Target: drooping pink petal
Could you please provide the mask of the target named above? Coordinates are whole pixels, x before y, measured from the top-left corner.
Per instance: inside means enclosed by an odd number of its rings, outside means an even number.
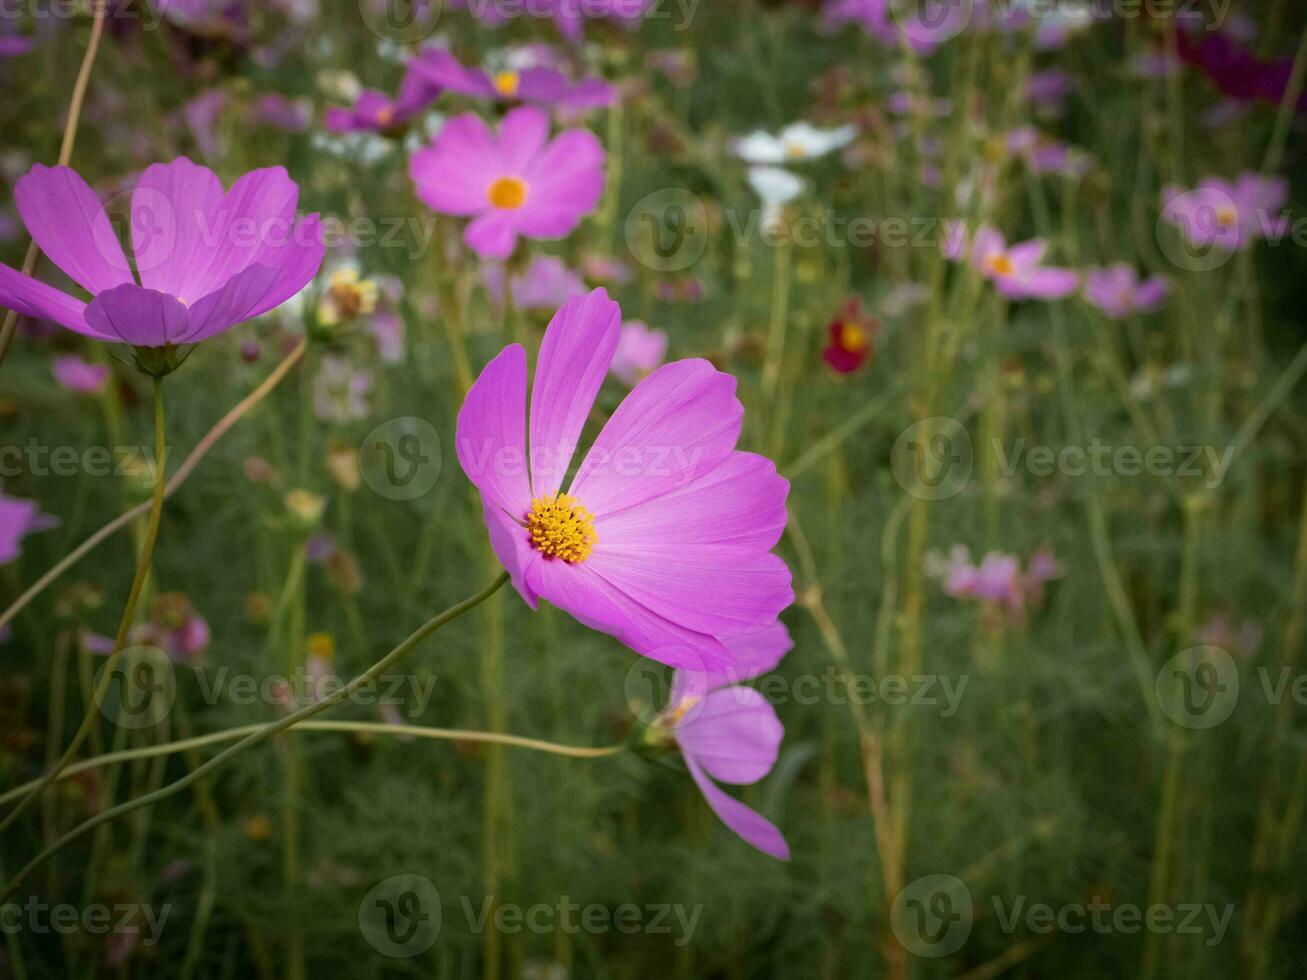
[[[664,365],[639,382],[610,418],[583,461],[570,490],[596,515],[610,516],[689,484],[718,466],[730,454],[739,438],[743,409],[735,394],[736,380],[702,359],[688,359]]]
[[[181,156],[167,164],[152,164],[142,173],[132,194],[130,223],[133,251],[141,284],[146,288],[173,295],[187,303],[197,301],[205,292],[199,287],[216,251],[224,246],[219,217],[224,195],[221,182],[212,171]]]
[[[509,573],[513,586],[532,610],[537,609],[539,596],[530,585],[534,567],[544,560],[540,552],[533,547],[524,528],[500,508],[486,500],[483,504],[483,513],[486,521],[492,548],[500,562]]]
[[[754,688],[732,685],[714,690],[693,706],[676,729],[677,741],[684,755],[695,759],[714,780],[740,785],[754,783],[766,776],[775,763],[784,731],[773,706]]]
[[[102,335],[139,347],[158,347],[178,342],[188,331],[188,310],[174,296],[128,283],[99,293],[87,307],[85,316],[87,324]]]
[[[101,340],[113,340],[117,338],[104,335],[85,322],[86,303],[31,277],[26,276],[6,265],[0,263],[0,305],[23,315],[39,319],[48,319],[75,332]]]
[[[600,537],[600,543],[585,565],[645,607],[664,618],[690,630],[721,636],[753,631],[768,624],[793,602],[790,571],[781,558],[757,548],[660,540],[652,537],[638,546],[619,549]]]
[[[76,172],[66,167],[48,167],[38,164],[15,183],[14,194],[16,206],[30,234],[43,253],[72,279],[93,294],[133,280],[128,262],[102,204],[96,194]]]
[[[689,484],[612,515],[598,514],[595,527],[606,548],[637,549],[647,540],[658,539],[705,543],[730,544],[768,550],[776,545],[787,521],[786,500],[790,484],[777,473],[774,462],[760,455],[738,451],[730,454],[725,461]]]
[[[592,569],[592,560],[573,565],[559,560],[540,560],[527,570],[527,583],[536,593],[592,629],[608,633],[636,652],[674,667],[688,667],[692,669],[717,669],[730,661],[724,644],[712,636],[688,630],[652,612],[612,585]]]
[[[420,73],[430,82],[448,91],[486,98],[496,98],[497,94],[495,87],[484,71],[465,66],[450,52],[440,49],[430,49],[409,61],[413,71]]]
[[[469,391],[458,416],[456,435],[456,454],[463,471],[488,503],[520,521],[530,508],[532,495],[526,459],[526,354],[522,346],[514,344],[507,347],[487,365]]]
[[[703,771],[693,758],[686,757],[687,767],[709,805],[726,826],[752,846],[769,855],[788,862],[790,856],[789,847],[777,827],[759,814],[720,789]]]
[[[620,329],[620,308],[602,288],[566,301],[551,320],[542,341],[531,398],[530,431],[531,479],[534,496],[549,496],[558,492],[597,394],[608,371],[618,340]]]

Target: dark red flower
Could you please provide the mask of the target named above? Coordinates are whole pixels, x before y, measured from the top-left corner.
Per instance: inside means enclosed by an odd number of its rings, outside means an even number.
[[[853,298],[846,302],[829,325],[829,337],[827,345],[823,352],[823,358],[832,369],[841,374],[851,373],[859,369],[867,360],[873,351],[873,340],[880,326],[876,318],[864,312],[859,299]]]

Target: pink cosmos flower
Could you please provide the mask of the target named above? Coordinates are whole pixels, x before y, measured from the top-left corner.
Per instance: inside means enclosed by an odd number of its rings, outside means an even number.
[[[1118,263],[1108,267],[1092,269],[1087,273],[1084,289],[1085,299],[1111,319],[1122,319],[1133,314],[1151,312],[1159,307],[1169,292],[1169,282],[1165,277],[1157,276],[1142,281],[1133,266],[1127,263]]]
[[[36,165],[15,184],[15,201],[28,231],[46,256],[92,296],[90,304],[0,264],[0,304],[28,316],[48,319],[87,337],[148,348],[199,342],[281,305],[315,276],[324,252],[316,214],[296,220],[298,186],[280,166],[245,173],[225,194],[215,173],[181,157],[168,164],[153,164],[142,173],[132,194],[130,226],[138,284],[102,204],[84,180],[70,168]]]
[[[789,860],[790,850],[778,827],[719,788],[714,780],[736,785],[753,784],[764,777],[773,769],[784,730],[774,708],[757,690],[735,685],[773,669],[792,645],[787,629],[778,622],[765,629],[745,636],[724,639],[736,666],[728,672],[699,672],[679,669],[674,676],[671,704],[663,719],[681,752],[688,770],[711,808],[732,831],[754,847],[781,860]]]
[[[58,519],[41,513],[38,504],[34,501],[9,497],[0,492],[0,566],[9,563],[21,555],[21,540],[28,535],[58,526]]]
[[[1006,144],[1009,151],[1022,159],[1032,172],[1037,174],[1054,173],[1070,177],[1082,177],[1089,171],[1091,164],[1090,158],[1083,152],[1048,136],[1036,128],[1027,126],[1017,128],[1008,134]]]
[[[523,273],[507,277],[513,303],[518,310],[533,310],[538,309],[555,310],[571,297],[583,294],[588,291],[581,277],[556,256],[537,255],[532,258]],[[497,306],[503,306],[505,269],[501,263],[485,263],[483,270],[483,283],[492,302]]]
[[[51,365],[52,373],[57,383],[67,390],[79,393],[95,395],[103,391],[110,377],[110,368],[106,365],[88,363],[78,356],[67,355],[54,358]]]
[[[905,12],[892,12],[891,0],[827,0],[822,10],[825,27],[831,31],[849,24],[857,24],[871,37],[889,46],[895,47],[905,39],[917,53],[924,55],[931,53],[940,42],[956,35],[963,27],[963,19],[969,15],[971,9],[963,10],[960,4],[949,8],[945,17],[940,19],[937,9],[933,18]]]
[[[562,72],[550,67],[535,66],[497,72],[493,76],[483,69],[466,67],[448,51],[433,49],[414,59],[413,68],[439,89],[493,101],[513,101],[578,110],[610,106],[617,100],[617,90],[599,77],[591,77],[572,84]]]
[[[325,121],[327,130],[339,133],[363,131],[386,132],[399,129],[435,101],[441,90],[425,73],[419,70],[420,60],[414,57],[408,64],[397,95],[393,98],[380,91],[368,89],[360,94],[352,109],[328,108]]]
[[[1041,550],[1031,554],[1026,572],[1022,573],[1019,559],[1016,555],[994,551],[987,553],[978,566],[972,564],[968,550],[960,545],[953,549],[946,562],[929,570],[940,578],[943,591],[954,598],[972,599],[998,606],[1016,618],[1022,616],[1026,607],[1042,601],[1044,584],[1061,576],[1065,573],[1050,551]]]
[[[519,234],[536,239],[559,239],[573,232],[583,216],[594,210],[603,191],[605,153],[597,138],[587,130],[566,130],[549,141],[549,117],[537,108],[521,106],[506,114],[496,138],[481,118],[472,112],[449,120],[430,146],[417,151],[409,164],[418,197],[435,212],[472,217],[463,235],[466,244],[484,258],[507,258],[513,252]]]
[[[994,282],[1000,293],[1012,300],[1033,299],[1055,300],[1070,295],[1078,287],[1079,277],[1072,269],[1041,266],[1048,244],[1037,239],[1008,246],[1000,232],[986,224],[977,231],[971,249],[971,262],[984,276]]]
[[[1234,183],[1218,178],[1206,178],[1193,191],[1170,187],[1163,189],[1163,218],[1177,225],[1189,244],[1201,249],[1214,248],[1226,251],[1242,251],[1260,239],[1281,237],[1288,232],[1289,218],[1280,213],[1289,192],[1286,179],[1249,172],[1242,174]]]
[[[752,633],[770,626],[793,599],[789,569],[772,551],[785,525],[788,484],[765,457],[736,451],[744,410],[735,396],[735,380],[701,359],[664,364],[638,384],[612,414],[571,479],[565,480],[583,429],[619,343],[620,308],[600,289],[565,302],[546,329],[537,363],[528,419],[526,351],[519,345],[510,345],[488,364],[468,394],[457,420],[456,449],[461,467],[480,492],[492,546],[520,595],[533,610],[542,597],[590,627],[610,634],[637,652],[676,667],[722,668],[734,657],[721,638]]]
[[[628,386],[632,386],[661,365],[666,357],[668,338],[665,331],[649,328],[643,321],[633,320],[622,324],[617,346],[610,369],[611,373]]]

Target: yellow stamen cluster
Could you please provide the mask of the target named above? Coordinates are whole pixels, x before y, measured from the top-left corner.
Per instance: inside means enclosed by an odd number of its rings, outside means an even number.
[[[527,184],[519,177],[513,176],[499,177],[491,184],[487,191],[487,199],[492,206],[499,209],[518,209],[525,203],[528,192]]]
[[[1222,227],[1226,228],[1234,226],[1238,221],[1238,213],[1236,209],[1229,207],[1224,207],[1217,210],[1216,217],[1218,224]]]
[[[592,516],[579,500],[567,494],[533,498],[531,509],[526,516],[526,526],[533,546],[547,557],[558,557],[570,563],[580,563],[590,556],[597,539]]]
[[[513,71],[505,71],[497,74],[493,82],[495,88],[500,95],[506,98],[514,98],[517,94],[520,82],[520,74]]]
[[[839,338],[840,346],[846,351],[852,353],[859,353],[867,348],[867,335],[865,330],[857,324],[843,323],[840,325]]]
[[[798,160],[806,158],[808,154],[806,147],[799,143],[795,142],[787,142],[784,147],[785,155],[789,160]]]
[[[332,273],[326,290],[319,304],[318,315],[320,325],[333,326],[356,317],[370,315],[375,312],[379,291],[376,282],[361,277],[357,268],[346,267]]]
[[[990,271],[997,275],[1004,276],[1012,275],[1014,268],[1012,261],[1006,253],[1000,253],[988,259],[988,264]]]

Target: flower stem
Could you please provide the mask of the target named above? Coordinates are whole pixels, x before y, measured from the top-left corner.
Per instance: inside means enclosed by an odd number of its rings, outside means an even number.
[[[294,732],[327,732],[372,735],[393,735],[397,737],[490,744],[579,759],[595,759],[616,755],[628,748],[625,744],[601,747],[571,746],[544,740],[492,731],[468,730],[361,721],[304,721],[291,726]],[[188,752],[208,746],[237,740],[261,731],[265,723],[253,723],[168,742],[158,743],[95,756],[70,765],[60,775],[59,779],[68,779],[85,772],[130,761]],[[0,794],[0,806],[16,799],[38,782],[34,780]]]
[[[0,895],[0,904],[8,899],[29,875],[64,847],[101,825],[142,807],[152,805],[185,789],[208,773],[218,768],[246,749],[259,745],[270,738],[348,699],[360,688],[374,681],[401,660],[431,633],[477,606],[496,592],[509,580],[505,571],[482,591],[449,608],[424,624],[365,672],[331,695],[274,722],[255,728],[237,742],[181,778],[151,793],[125,802],[102,812],[69,831],[39,854],[16,874]]]
[[[87,738],[96,722],[98,710],[112,682],[114,672],[121,659],[149,571],[163,507],[166,466],[165,418],[162,377],[155,377],[153,385],[153,405],[155,429],[155,473],[149,521],[134,577],[115,638],[113,651],[105,664],[92,695],[92,701],[71,743],[57,763],[38,782],[36,786],[0,824],[0,833],[9,828],[46,789],[72,760]]]
[[[178,490],[209,451],[234,425],[268,395],[304,355],[307,341],[301,340],[274,371],[253,391],[227,413],[199,442],[164,487],[164,499],[169,498]],[[0,629],[11,623],[20,612],[67,571],[104,541],[151,509],[152,501],[146,501],[125,512],[95,532],[42,576],[0,615]]]

